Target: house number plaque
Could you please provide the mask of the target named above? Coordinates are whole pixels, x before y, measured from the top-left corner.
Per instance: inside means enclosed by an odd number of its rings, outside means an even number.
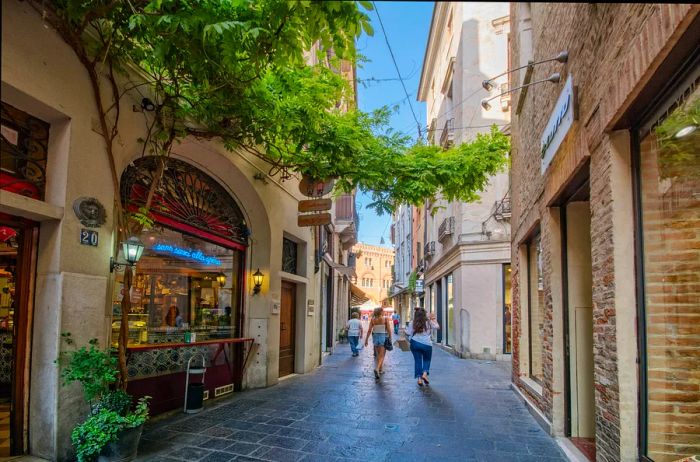
[[[81,229],[80,236],[80,244],[85,245],[94,246],[98,246],[98,232],[93,230]]]

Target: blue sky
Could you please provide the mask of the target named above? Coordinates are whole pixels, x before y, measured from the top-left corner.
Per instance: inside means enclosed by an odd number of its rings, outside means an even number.
[[[382,106],[399,104],[399,109],[392,117],[391,124],[394,129],[416,137],[417,128],[393,63],[375,11],[369,12],[375,34],[371,37],[364,35],[357,42],[358,52],[368,60],[357,67],[359,108],[364,111],[370,111]],[[375,2],[382,19],[386,32],[416,115],[422,126],[426,124],[425,104],[417,101],[416,97],[433,8],[433,2]],[[386,246],[390,246],[390,215],[377,216],[374,211],[365,207],[371,200],[370,196],[358,193],[357,202],[358,212],[360,216],[359,241],[379,246],[382,235]],[[385,81],[375,81],[367,79],[396,79]]]

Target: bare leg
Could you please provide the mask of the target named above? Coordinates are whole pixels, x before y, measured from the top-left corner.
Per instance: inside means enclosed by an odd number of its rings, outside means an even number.
[[[381,347],[378,347],[379,352],[378,361],[378,368],[380,371],[383,370],[383,366],[386,352],[385,348],[383,346],[379,346]]]
[[[374,346],[374,365],[375,363],[374,374],[376,379],[379,379],[378,367],[379,363],[380,354],[379,350],[380,346]]]

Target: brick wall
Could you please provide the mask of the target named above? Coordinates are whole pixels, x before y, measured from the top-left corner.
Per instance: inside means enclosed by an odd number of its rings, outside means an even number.
[[[562,390],[555,388],[554,368],[554,334],[562,328],[553,324],[552,260],[561,258],[559,254],[553,254],[549,230],[556,229],[550,222],[547,205],[563,188],[575,172],[590,162],[591,235],[593,282],[594,348],[594,376],[596,407],[597,461],[615,461],[629,457],[638,449],[620,447],[620,393],[618,379],[614,248],[616,240],[634,239],[633,230],[615,235],[612,215],[614,198],[612,194],[612,146],[607,130],[614,125],[641,90],[673,46],[681,31],[699,11],[698,5],[642,4],[545,4],[531,3],[533,60],[555,57],[560,51],[567,50],[570,56],[568,64],[546,63],[535,67],[532,81],[545,78],[553,72],[561,72],[563,82],[542,84],[529,88],[520,114],[512,114],[512,188],[513,380],[551,421],[555,415],[553,403]],[[542,230],[542,247],[544,263],[545,319],[543,334],[544,356],[543,360],[544,378],[542,396],[534,395],[519,379],[528,372],[520,369],[520,351],[527,352],[528,345],[520,345],[520,334],[527,326],[521,326],[521,299],[526,293],[519,283],[520,272],[526,270],[526,263],[519,261],[519,248],[538,223]],[[540,174],[541,162],[538,148],[543,130],[569,73],[578,89],[579,115],[545,176]],[[511,63],[520,62],[519,7],[514,2],[511,6]],[[513,107],[517,107],[520,94],[514,94]]]

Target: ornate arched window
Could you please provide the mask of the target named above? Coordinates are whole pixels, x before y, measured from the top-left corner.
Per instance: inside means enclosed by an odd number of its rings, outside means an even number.
[[[194,166],[177,159],[146,156],[136,160],[123,172],[121,180],[121,197],[125,207],[134,212],[145,205],[150,187],[157,172],[160,160],[166,163],[163,177],[152,201],[150,212],[157,222],[180,230],[198,235],[220,244],[238,248],[247,246],[249,231],[242,212],[228,192],[216,181]]]

